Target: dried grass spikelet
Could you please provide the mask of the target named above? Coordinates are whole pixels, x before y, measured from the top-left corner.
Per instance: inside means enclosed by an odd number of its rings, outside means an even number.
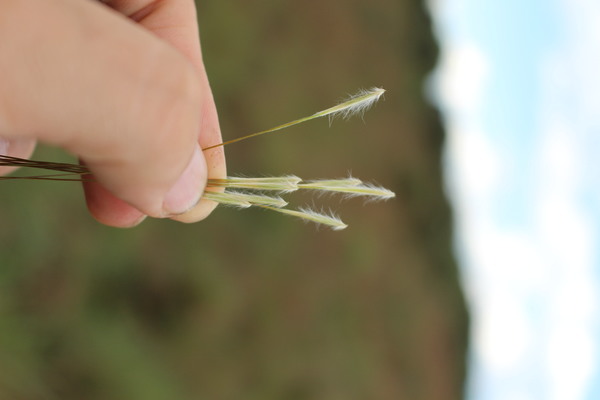
[[[208,183],[210,187],[222,187],[242,189],[247,189],[267,191],[274,191],[282,193],[286,193],[294,191],[298,189],[298,183],[302,181],[302,179],[293,175],[287,175],[289,176],[273,177],[260,177],[256,178],[236,177],[228,177],[224,179],[210,179]]]
[[[330,108],[319,112],[314,115],[317,117],[328,116],[331,121],[338,116],[344,119],[348,119],[353,116],[358,115],[363,116],[365,112],[377,102],[385,92],[385,89],[374,87],[367,90],[360,90],[355,94],[348,96],[342,103]]]
[[[345,229],[348,226],[332,213],[326,214],[321,212],[317,212],[309,208],[301,208],[298,210],[294,210],[282,208],[274,208],[263,205],[258,205],[260,207],[281,213],[299,218],[305,221],[309,221],[317,224],[327,226],[336,231]]]
[[[328,116],[330,121],[338,115],[346,119],[353,115],[359,114],[361,115],[378,101],[385,92],[383,88],[373,88],[368,90],[361,90],[356,94],[351,96],[342,102],[332,107],[315,113],[309,116],[297,119],[293,121],[279,125],[270,129],[258,132],[202,149],[206,150],[240,141],[270,133],[305,122],[322,117]]]
[[[276,196],[268,196],[259,194],[240,192],[227,190],[224,192],[218,192],[206,191],[204,197],[208,199],[222,204],[234,206],[241,208],[247,208],[256,205],[263,205],[278,208],[285,207],[288,203],[280,197]]]
[[[279,196],[267,195],[263,192],[275,192],[281,194],[286,194],[299,190],[312,190],[320,192],[341,193],[345,197],[364,197],[370,200],[387,200],[396,196],[392,191],[369,183],[364,183],[359,179],[351,177],[339,179],[304,180],[294,175],[276,177],[228,177],[224,179],[209,179],[206,187],[225,188],[224,192],[205,191],[204,198],[225,205],[240,208],[257,207],[292,216],[321,225],[329,226],[334,230],[341,230],[347,227],[334,213],[318,212],[308,208],[302,208],[295,210],[284,208],[288,203]],[[305,117],[262,131],[231,140],[202,149],[207,150],[273,132],[314,119],[327,116],[330,121],[339,116],[346,119],[354,115],[361,115],[382,97],[386,90],[379,88],[372,88],[367,90],[362,90],[334,106]],[[93,178],[86,166],[75,164],[28,160],[4,155],[0,155],[0,166],[15,166],[23,168],[42,169],[54,172],[50,174],[26,176],[1,176],[0,180],[18,180],[23,179],[65,181],[80,181]]]
[[[258,184],[252,183],[253,178],[238,178],[232,177],[219,181],[219,187],[228,188],[224,194],[208,194],[207,198],[220,203],[241,208],[247,208],[255,206],[292,216],[321,225],[328,226],[335,230],[344,229],[348,226],[332,213],[317,212],[309,208],[301,208],[297,210],[287,209],[276,204],[284,201],[279,197],[273,197],[259,194],[259,200],[249,200],[248,193],[229,192],[230,188],[238,188],[240,179],[244,183],[243,187],[248,190],[265,191],[263,182],[275,182],[284,181],[291,178],[284,176],[282,177],[259,178]],[[364,197],[369,201],[387,200],[396,196],[390,190],[363,182],[359,179],[351,177],[341,179],[315,180],[303,181],[299,178],[294,176],[296,188],[286,192],[290,193],[297,190],[315,190],[323,192],[341,193],[346,197]],[[266,190],[274,190],[270,188]]]
[[[325,192],[333,192],[342,193],[347,197],[356,197],[365,196],[369,197],[369,200],[388,200],[395,197],[395,193],[388,189],[368,183],[364,183],[358,179],[354,178],[347,178],[349,179],[333,180],[314,180],[299,184],[299,188],[304,189],[310,189]]]

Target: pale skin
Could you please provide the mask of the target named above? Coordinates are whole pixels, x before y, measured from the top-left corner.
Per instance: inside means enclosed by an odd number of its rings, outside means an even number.
[[[63,148],[79,157],[93,173],[93,181],[84,183],[85,196],[89,211],[99,222],[116,227],[136,226],[147,216],[193,222],[206,218],[215,207],[215,203],[200,199],[208,178],[224,178],[226,174],[225,157],[221,146],[204,152],[200,149],[222,142],[216,109],[201,54],[194,0],[0,0],[0,121],[0,153],[23,158],[29,157],[38,141]],[[11,171],[5,167],[0,169],[0,175]]]

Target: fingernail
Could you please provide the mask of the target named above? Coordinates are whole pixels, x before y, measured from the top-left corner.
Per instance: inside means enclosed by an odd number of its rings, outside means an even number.
[[[204,190],[204,185],[206,180],[207,172],[206,163],[202,152],[198,146],[196,146],[194,153],[190,162],[182,174],[174,185],[169,191],[165,197],[163,203],[163,213],[167,216],[171,216],[181,214],[193,208],[198,202]]]

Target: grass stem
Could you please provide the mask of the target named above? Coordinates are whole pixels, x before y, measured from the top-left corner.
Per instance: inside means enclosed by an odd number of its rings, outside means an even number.
[[[210,146],[203,149],[204,151],[230,144],[276,131],[318,118],[326,116],[330,116],[330,120],[339,114],[345,119],[355,114],[362,114],[376,102],[384,94],[385,90],[381,88],[373,88],[368,90],[362,90],[341,103],[325,110],[320,111],[312,115],[294,120],[263,131],[258,132]]]

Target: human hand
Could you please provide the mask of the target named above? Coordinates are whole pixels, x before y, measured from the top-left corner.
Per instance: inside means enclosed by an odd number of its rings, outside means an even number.
[[[90,0],[1,0],[0,27],[0,134],[0,152],[18,157],[29,157],[37,140],[61,147],[79,156],[92,172],[95,179],[84,183],[87,205],[93,216],[104,224],[121,227],[137,225],[147,215],[159,218],[167,217],[185,222],[197,221],[207,217],[217,204],[204,200],[198,201],[208,178],[222,178],[226,173],[224,153],[221,146],[204,152],[200,149],[221,142],[217,113],[202,60],[193,0],[103,0],[106,5]]]

